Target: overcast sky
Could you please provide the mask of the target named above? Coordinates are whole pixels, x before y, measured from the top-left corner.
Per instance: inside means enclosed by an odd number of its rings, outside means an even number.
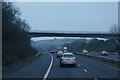
[[[21,16],[21,18],[25,19],[29,24],[30,25],[32,30],[51,31],[91,31],[98,32],[96,31],[103,32],[108,32],[113,24],[117,24],[118,22],[118,3],[116,2],[18,2],[14,4],[20,8]]]

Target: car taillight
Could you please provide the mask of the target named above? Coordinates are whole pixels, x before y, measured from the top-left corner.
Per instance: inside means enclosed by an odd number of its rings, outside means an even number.
[[[76,60],[76,58],[72,58],[72,60]]]
[[[61,60],[64,60],[66,58],[61,58]]]

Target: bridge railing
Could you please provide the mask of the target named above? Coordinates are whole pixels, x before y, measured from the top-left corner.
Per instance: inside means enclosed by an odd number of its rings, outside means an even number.
[[[78,34],[76,33],[80,34],[78,33],[85,34],[112,34],[114,33],[106,32],[98,32],[86,31],[48,31],[36,30],[31,30],[28,32],[41,33],[73,33],[73,34],[75,33]]]

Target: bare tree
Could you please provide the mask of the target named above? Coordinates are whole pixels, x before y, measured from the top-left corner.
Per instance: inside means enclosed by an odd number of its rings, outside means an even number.
[[[118,32],[118,25],[114,24],[115,25],[111,26],[110,32],[114,34],[117,34]]]

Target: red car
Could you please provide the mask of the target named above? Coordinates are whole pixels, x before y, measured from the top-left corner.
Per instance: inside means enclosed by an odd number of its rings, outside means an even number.
[[[51,53],[57,53],[59,51],[48,51]]]
[[[103,51],[102,50],[101,55],[108,55],[108,52],[107,51]]]
[[[63,51],[64,53],[68,53],[68,51]]]

